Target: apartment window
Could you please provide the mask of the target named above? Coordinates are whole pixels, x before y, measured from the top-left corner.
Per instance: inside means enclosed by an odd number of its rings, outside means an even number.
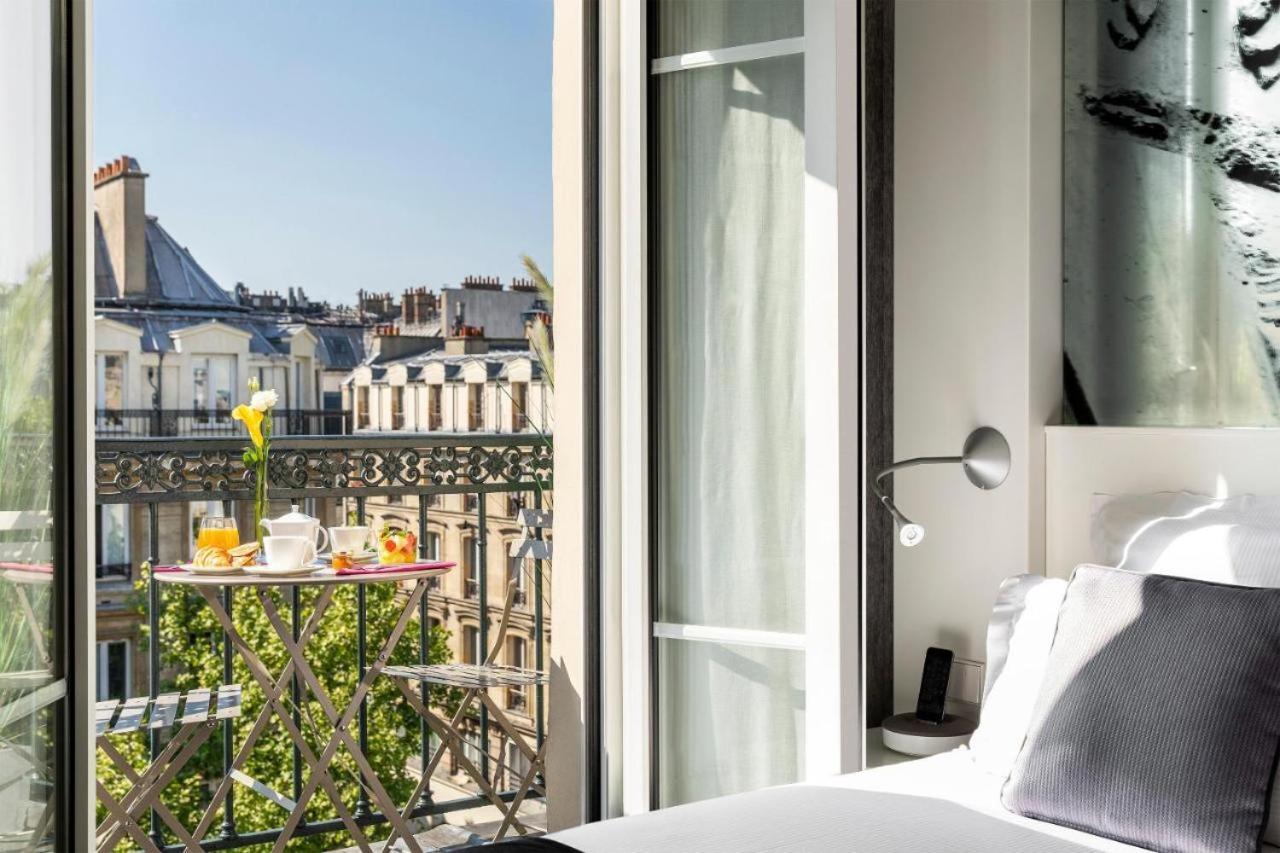
[[[474,599],[479,597],[480,579],[480,568],[476,553],[475,538],[466,536],[463,540],[463,551],[462,555],[464,586],[464,598]]]
[[[111,428],[123,426],[123,410],[126,406],[125,369],[127,355],[120,353],[99,353],[97,357],[97,394],[98,424],[99,428]]]
[[[478,431],[484,428],[484,416],[483,397],[484,385],[480,383],[468,383],[468,431]]]
[[[98,514],[96,536],[96,578],[101,579],[129,579],[131,572],[131,566],[129,550],[129,506],[125,504],[103,504],[98,506]]]
[[[443,428],[442,405],[442,386],[437,384],[428,385],[428,430],[433,431],[439,430]]]
[[[97,697],[99,701],[110,699],[128,699],[131,681],[131,644],[128,639],[97,642]]]
[[[395,430],[401,430],[405,427],[404,404],[404,386],[396,385],[390,386],[391,400],[391,428]]]
[[[506,746],[506,767],[509,778],[508,785],[513,787],[528,774],[531,768],[531,763],[523,751],[514,743],[508,742]]]
[[[478,510],[479,500],[478,494],[474,493],[468,493],[463,495],[462,503],[464,512],[474,512]]]
[[[437,532],[428,532],[424,544],[424,559],[431,561],[439,561],[441,552],[441,534]],[[440,576],[436,576],[428,579],[428,589],[440,589],[442,581]]]
[[[526,560],[522,557],[508,556],[508,582],[515,582],[515,591],[513,601],[513,605],[523,607],[528,603],[529,574],[526,570]]]
[[[525,638],[511,635],[507,640],[506,658],[508,666],[523,669],[527,668],[527,642]],[[507,707],[516,710],[524,710],[528,705],[527,687],[522,686],[518,687],[509,687],[507,691]]]
[[[479,768],[483,766],[483,752],[480,746],[480,733],[475,730],[469,730],[465,736],[463,752],[472,765]]]
[[[521,432],[527,429],[529,424],[528,413],[528,382],[512,382],[511,387],[512,411],[512,432]]]
[[[357,429],[365,429],[369,428],[371,423],[370,414],[370,391],[369,386],[355,386],[356,424]]]
[[[482,655],[480,649],[480,635],[478,627],[472,626],[462,626],[462,645],[461,654],[463,663],[472,664],[478,664],[482,662]]]
[[[194,358],[192,363],[193,399],[193,407],[196,411],[196,423],[207,423],[211,416],[217,422],[226,421],[233,407],[233,392],[235,369],[235,356],[215,355]]]
[[[516,518],[525,505],[525,498],[523,494],[517,493],[513,493],[506,496],[506,515],[511,518]]]

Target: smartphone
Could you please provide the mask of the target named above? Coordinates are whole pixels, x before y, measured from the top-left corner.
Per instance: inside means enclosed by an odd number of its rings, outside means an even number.
[[[916,712],[916,717],[923,721],[939,724],[944,721],[947,690],[954,655],[951,650],[930,646],[926,654]]]

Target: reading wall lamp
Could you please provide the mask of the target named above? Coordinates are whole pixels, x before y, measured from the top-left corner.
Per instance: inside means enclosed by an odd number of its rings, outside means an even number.
[[[989,490],[998,487],[1006,478],[1010,469],[1010,448],[1003,434],[991,427],[979,427],[966,438],[961,456],[933,457],[918,457],[894,463],[877,474],[872,484],[873,492],[894,518],[900,542],[907,547],[915,546],[923,540],[925,532],[924,528],[908,519],[881,490],[882,481],[896,471],[921,465],[942,464],[960,464],[971,483],[980,489]]]

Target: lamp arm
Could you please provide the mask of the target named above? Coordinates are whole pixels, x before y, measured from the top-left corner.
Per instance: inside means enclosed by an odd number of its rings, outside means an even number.
[[[882,491],[881,486],[882,481],[897,471],[918,466],[936,464],[957,464],[963,462],[963,456],[933,456],[931,457],[917,457],[894,463],[877,474],[872,483],[872,490],[878,500],[884,505],[901,527],[912,523],[894,504],[889,496]]]

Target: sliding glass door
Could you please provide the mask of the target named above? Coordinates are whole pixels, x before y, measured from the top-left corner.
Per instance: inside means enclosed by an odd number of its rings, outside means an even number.
[[[650,200],[653,378],[654,561],[653,642],[656,807],[797,780],[804,772],[806,579],[805,530],[805,104],[804,3],[799,0],[665,0],[651,5]]]
[[[0,850],[67,850],[75,846],[64,835],[68,812],[65,765],[70,751],[67,646],[63,604],[67,594],[65,550],[68,534],[59,505],[67,497],[58,486],[68,463],[64,434],[66,343],[58,328],[68,299],[59,246],[58,164],[53,159],[60,123],[56,109],[55,64],[64,58],[53,50],[60,27],[50,2],[0,2]]]

